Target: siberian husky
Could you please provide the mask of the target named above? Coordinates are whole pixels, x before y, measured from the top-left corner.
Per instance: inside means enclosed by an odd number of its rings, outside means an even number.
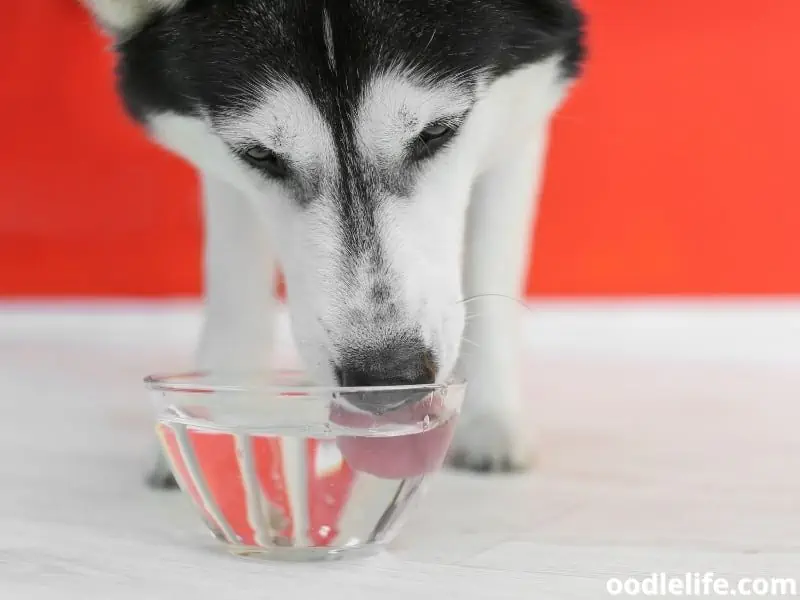
[[[410,384],[444,381],[457,372],[469,381],[468,395],[452,449],[451,462],[459,467],[485,472],[522,469],[529,465],[531,447],[521,387],[518,311],[501,300],[485,301],[472,319],[467,299],[521,294],[550,122],[580,71],[584,56],[583,17],[573,0],[83,0],[115,42],[119,93],[129,113],[160,143],[197,166],[204,184],[206,320],[197,358],[201,369],[262,369],[270,359],[276,269],[284,273],[294,337],[306,367],[320,383],[352,385]],[[167,485],[170,471],[160,462],[151,480]]]

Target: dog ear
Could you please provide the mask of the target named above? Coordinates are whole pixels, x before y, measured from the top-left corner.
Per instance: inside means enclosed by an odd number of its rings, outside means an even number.
[[[100,25],[113,35],[120,36],[132,31],[146,21],[149,17],[158,12],[166,13],[177,9],[188,0],[82,0],[83,4],[93,13]]]

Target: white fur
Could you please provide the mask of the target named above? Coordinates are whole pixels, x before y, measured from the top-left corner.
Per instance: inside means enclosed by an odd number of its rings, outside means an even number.
[[[252,94],[259,98],[258,107],[247,115],[233,115],[216,124],[219,135],[231,143],[245,143],[249,141],[256,141],[276,152],[291,157],[294,166],[305,172],[320,165],[331,171],[335,166],[332,134],[328,125],[305,91],[296,83],[289,81],[275,81],[271,86],[252,90]]]
[[[412,74],[401,71],[388,71],[371,81],[362,100],[358,117],[359,128],[358,133],[360,142],[367,153],[388,160],[398,160],[403,152],[405,143],[419,134],[427,124],[450,117],[457,117],[470,107],[469,99],[456,83],[431,87]]]
[[[115,32],[127,32],[133,30],[155,11],[169,12],[178,8],[187,0],[82,0],[97,17],[99,22],[105,27]]]

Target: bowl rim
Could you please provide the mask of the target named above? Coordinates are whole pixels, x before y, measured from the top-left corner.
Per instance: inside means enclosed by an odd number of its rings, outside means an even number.
[[[144,378],[144,385],[151,391],[174,393],[188,392],[213,394],[222,393],[288,395],[294,394],[307,396],[341,394],[371,394],[402,391],[415,392],[444,392],[448,390],[464,390],[468,383],[462,378],[454,377],[446,382],[413,385],[377,386],[334,386],[310,384],[294,384],[268,383],[264,384],[206,383],[204,380],[215,375],[214,371],[199,370],[167,374],[153,374]],[[270,374],[275,374],[286,377],[294,377],[300,380],[308,377],[303,371],[292,369],[277,369],[272,371],[228,373],[220,376],[233,380],[263,377]]]

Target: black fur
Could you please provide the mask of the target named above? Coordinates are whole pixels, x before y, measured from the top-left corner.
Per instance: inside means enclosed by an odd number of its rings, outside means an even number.
[[[253,100],[248,84],[270,76],[285,76],[303,85],[329,118],[343,129],[341,139],[347,139],[349,120],[340,118],[351,110],[368,75],[392,63],[414,65],[435,78],[460,77],[482,68],[496,77],[559,52],[563,57],[563,75],[570,78],[578,75],[584,56],[582,15],[570,0],[341,0],[189,0],[183,8],[172,14],[158,14],[119,45],[119,83],[125,103],[133,116],[144,121],[148,113],[167,110],[185,114],[207,109],[213,115],[232,107],[247,107]],[[337,73],[330,71],[324,42],[322,16],[325,7],[330,15],[336,51]]]
[[[375,237],[374,198],[388,195],[401,198],[409,194],[416,170],[409,167],[398,173],[360,159],[354,140],[354,117],[357,101],[370,75],[394,65],[407,66],[433,80],[457,80],[470,94],[478,71],[495,78],[560,53],[564,78],[576,77],[584,57],[582,16],[571,0],[190,0],[180,9],[170,14],[157,14],[119,43],[119,84],[127,109],[137,119],[146,122],[148,114],[168,111],[183,114],[208,114],[212,120],[223,113],[249,109],[258,99],[258,85],[275,78],[289,79],[306,90],[330,125],[336,142],[340,171],[335,191],[340,212],[339,226],[349,267],[342,277],[353,276],[355,264],[370,263],[379,281],[392,277]],[[323,190],[308,177],[294,185],[299,203],[308,203]],[[326,47],[324,13],[329,15],[335,51],[335,70],[331,68]]]

